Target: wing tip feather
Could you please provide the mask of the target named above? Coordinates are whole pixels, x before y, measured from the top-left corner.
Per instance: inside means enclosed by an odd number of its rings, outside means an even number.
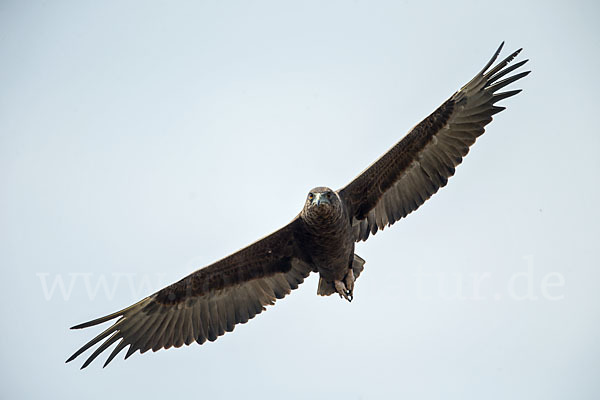
[[[481,71],[479,74],[484,75],[485,73],[492,65],[495,62],[503,48],[505,43],[503,40],[491,58]]]
[[[521,90],[523,89],[514,89],[516,90],[512,90],[494,94],[493,97],[493,103],[497,102],[516,95],[523,91]]]

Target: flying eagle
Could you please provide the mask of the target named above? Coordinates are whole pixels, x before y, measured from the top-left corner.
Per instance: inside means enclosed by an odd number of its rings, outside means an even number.
[[[458,165],[495,114],[506,108],[494,105],[499,101],[518,94],[520,90],[499,91],[508,85],[528,75],[530,71],[508,75],[525,64],[528,60],[509,65],[522,49],[515,51],[492,68],[503,46],[503,42],[491,59],[476,76],[415,127],[386,153],[346,186],[337,191],[324,187],[313,188],[308,194],[303,209],[288,225],[231,255],[203,268],[126,308],[106,316],[72,327],[78,330],[116,319],[113,324],[74,353],[66,362],[72,361],[95,344],[102,342],[80,368],[85,368],[102,352],[117,343],[104,365],[108,365],[119,352],[129,345],[125,360],[137,351],[144,352],[215,340],[226,332],[232,331],[236,324],[246,322],[298,287],[311,272],[319,273],[317,294],[327,296],[336,293],[348,301],[352,301],[355,282],[363,269],[365,261],[354,253],[355,242],[364,241],[380,229],[393,224],[416,209],[447,183]]]

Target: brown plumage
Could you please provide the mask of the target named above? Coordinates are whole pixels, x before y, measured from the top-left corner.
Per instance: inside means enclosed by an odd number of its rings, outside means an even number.
[[[110,315],[75,326],[71,329],[85,328],[118,318],[115,323],[81,348],[66,361],[71,361],[96,344],[102,342],[83,364],[83,369],[100,354],[116,343],[104,366],[128,345],[127,358],[137,351],[143,352],[215,340],[239,323],[244,323],[293,290],[312,272],[319,273],[318,295],[337,293],[351,302],[355,280],[363,269],[364,261],[354,253],[354,244],[414,211],[446,183],[492,117],[505,108],[494,105],[498,101],[517,94],[520,90],[498,92],[504,87],[527,75],[529,71],[521,72],[499,80],[527,62],[526,60],[507,66],[521,51],[516,51],[490,69],[502,49],[503,43],[482,71],[409,132],[405,137],[345,187],[336,191],[321,186],[310,191],[302,211],[289,224],[270,235],[227,257],[195,272],[133,305]]]

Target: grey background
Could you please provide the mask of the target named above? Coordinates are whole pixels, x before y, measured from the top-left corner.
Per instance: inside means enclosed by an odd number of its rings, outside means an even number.
[[[599,8],[596,2],[512,1],[486,3],[478,1],[429,2],[361,1],[36,2],[4,1],[0,4],[0,280],[2,322],[0,398],[155,398],[159,396],[205,398],[321,398],[594,399],[600,397],[600,333],[598,172]],[[525,92],[504,102],[508,110],[498,115],[445,188],[413,215],[356,247],[367,263],[352,303],[316,296],[316,275],[273,308],[213,343],[117,360],[102,370],[103,357],[81,372],[82,358],[65,366],[66,357],[104,328],[70,332],[67,327],[115,311],[279,228],[298,213],[309,188],[319,185],[342,187],[480,70],[502,40],[506,40],[505,54],[521,46],[533,73],[517,85]]]

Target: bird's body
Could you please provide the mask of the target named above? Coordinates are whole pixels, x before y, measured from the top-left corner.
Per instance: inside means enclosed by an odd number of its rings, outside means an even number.
[[[338,294],[349,301],[353,299],[354,283],[362,271],[365,261],[354,253],[356,242],[365,240],[379,230],[391,225],[416,209],[447,183],[458,165],[495,114],[505,109],[494,104],[498,101],[517,94],[519,90],[497,92],[502,88],[527,75],[529,70],[499,80],[524,64],[527,60],[508,66],[521,50],[516,51],[490,69],[502,48],[502,44],[483,70],[413,129],[399,142],[346,186],[336,191],[321,186],[309,191],[303,210],[288,225],[229,256],[197,271],[169,286],[120,311],[73,327],[77,330],[118,318],[116,322],[81,348],[66,361],[72,360],[97,343],[102,342],[81,367],[85,367],[101,353],[116,343],[105,364],[109,363],[120,351],[129,346],[125,359],[137,351],[143,352],[215,340],[226,332],[232,331],[236,324],[246,322],[297,287],[312,271],[320,275],[317,294],[324,295]]]
[[[319,273],[320,277],[330,282],[343,279],[351,263],[354,251],[354,241],[350,219],[337,194],[328,188],[316,188],[310,191],[319,195],[329,194],[332,198],[332,204],[325,203],[318,206],[306,206],[300,214],[300,219],[305,227],[306,235],[304,239],[303,247],[311,249],[310,260]]]

